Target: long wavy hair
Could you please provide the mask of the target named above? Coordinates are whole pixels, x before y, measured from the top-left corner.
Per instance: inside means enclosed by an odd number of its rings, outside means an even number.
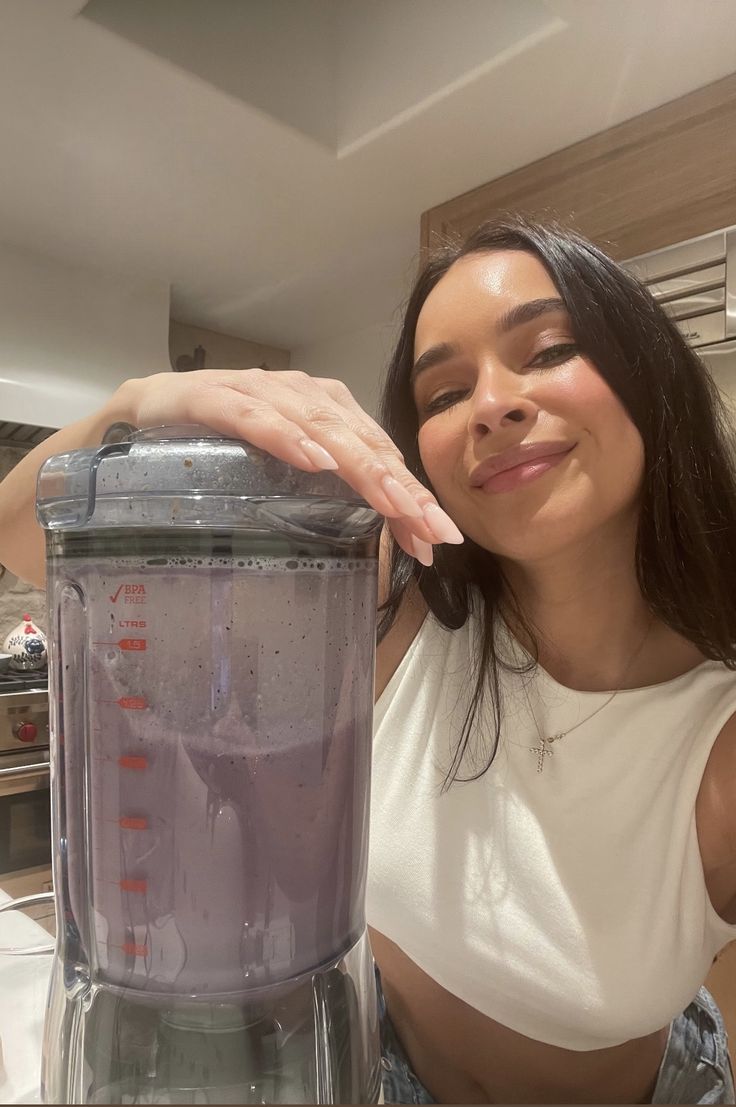
[[[646,288],[590,242],[566,229],[513,217],[483,224],[461,244],[446,247],[431,256],[418,275],[406,307],[397,344],[386,375],[378,417],[418,479],[431,488],[418,449],[419,422],[410,384],[417,318],[428,295],[459,257],[502,250],[524,251],[537,257],[550,275],[569,314],[576,343],[619,398],[644,441],[645,461],[636,547],[636,566],[641,593],[653,614],[696,646],[707,657],[736,669],[736,482],[732,442],[734,435],[723,401],[705,366]],[[497,750],[500,733],[499,659],[493,628],[501,605],[512,610],[533,642],[534,636],[514,600],[498,558],[467,538],[463,546],[437,545],[432,568],[420,566],[394,543],[391,554],[389,595],[381,610],[379,641],[392,625],[407,588],[415,581],[432,615],[448,629],[460,628],[479,607],[480,649],[468,677],[475,686],[445,783],[476,778],[488,769]],[[468,746],[480,708],[488,699],[492,708],[489,742],[480,750]],[[473,770],[459,773],[470,762]]]

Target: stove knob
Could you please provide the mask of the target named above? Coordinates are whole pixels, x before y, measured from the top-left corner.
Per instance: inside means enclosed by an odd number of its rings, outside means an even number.
[[[26,743],[35,741],[37,734],[37,728],[35,724],[29,723],[21,723],[13,725],[13,735],[19,740]]]

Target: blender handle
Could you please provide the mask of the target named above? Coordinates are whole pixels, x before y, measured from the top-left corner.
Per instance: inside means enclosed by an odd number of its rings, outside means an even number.
[[[29,895],[11,900],[0,905],[0,913],[13,910],[21,910],[28,907],[44,904],[53,903],[55,898],[53,891]],[[46,954],[55,952],[55,943],[45,945],[32,947],[0,947],[0,955],[16,956]]]

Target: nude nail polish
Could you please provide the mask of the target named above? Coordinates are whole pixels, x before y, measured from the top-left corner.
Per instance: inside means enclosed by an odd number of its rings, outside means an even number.
[[[393,477],[386,475],[381,480],[381,486],[390,503],[403,515],[412,518],[420,518],[424,515],[422,509],[412,495]]]
[[[426,524],[439,541],[456,544],[461,544],[464,540],[462,533],[451,519],[439,505],[431,503],[424,507],[424,517]]]

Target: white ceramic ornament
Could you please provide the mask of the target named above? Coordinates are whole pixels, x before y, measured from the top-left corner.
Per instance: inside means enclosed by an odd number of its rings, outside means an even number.
[[[5,652],[11,655],[10,667],[22,671],[31,671],[41,669],[47,664],[47,640],[45,634],[32,622],[30,615],[25,614],[21,623],[11,631],[5,640],[4,647]]]

